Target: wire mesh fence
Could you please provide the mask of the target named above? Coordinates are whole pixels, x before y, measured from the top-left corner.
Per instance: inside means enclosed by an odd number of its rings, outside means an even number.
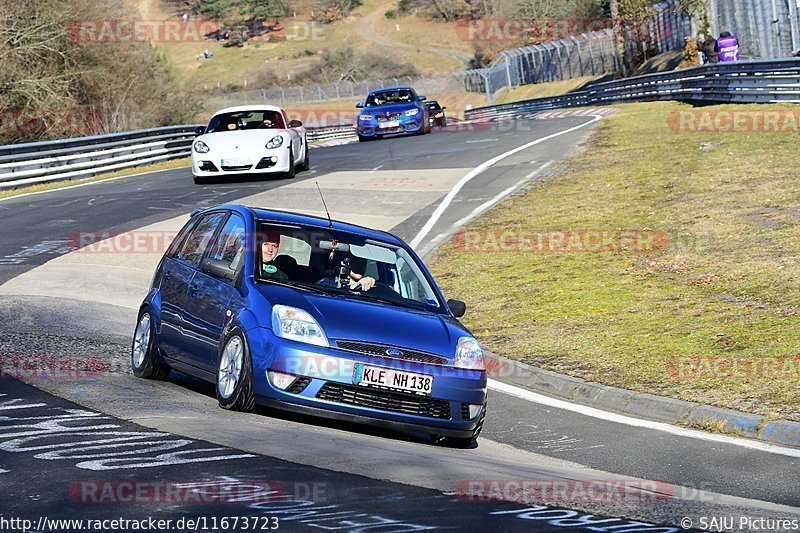
[[[710,0],[711,32],[714,36],[725,31],[735,34],[739,39],[740,58],[777,58],[793,56],[800,48],[800,19],[798,15],[798,0]]]
[[[501,89],[530,84],[617,73],[621,70],[620,60],[615,52],[615,34],[613,29],[608,28],[545,43],[502,52],[489,67],[431,76],[392,78],[355,82],[346,81],[297,87],[259,89],[206,96],[206,105],[209,110],[235,105],[270,103],[279,105],[315,103],[342,100],[357,100],[373,90],[389,87],[406,85],[413,86],[419,93],[429,95],[464,92],[486,93],[490,104],[495,93]],[[648,54],[665,52],[683,47],[685,37],[693,34],[690,17],[676,8],[677,0],[666,0],[655,5],[653,16],[634,24],[626,24],[616,31],[625,32],[626,54],[632,58],[639,53]]]

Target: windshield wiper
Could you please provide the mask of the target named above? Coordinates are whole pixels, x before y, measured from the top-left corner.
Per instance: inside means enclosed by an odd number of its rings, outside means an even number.
[[[373,296],[366,292],[351,292],[350,295],[363,299],[377,301],[405,308],[408,308],[418,310],[429,310],[421,304],[417,304],[409,302],[395,300],[388,298],[377,296]]]
[[[321,287],[314,285],[307,284],[300,282],[296,282],[272,279],[261,278],[261,280],[267,283],[273,283],[277,285],[293,288],[315,292],[321,294],[330,294],[330,292],[325,290]]]

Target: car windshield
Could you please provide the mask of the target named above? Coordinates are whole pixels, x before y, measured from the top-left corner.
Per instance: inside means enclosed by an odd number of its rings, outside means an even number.
[[[279,226],[261,222],[256,238],[257,281],[290,285],[301,289],[342,295],[347,297],[377,301],[393,305],[436,311],[444,309],[440,301],[417,261],[403,248],[350,233],[314,227],[294,226]]]
[[[370,107],[395,104],[412,103],[415,99],[411,90],[407,89],[398,89],[400,90],[383,91],[370,94],[367,99],[366,103],[366,107]]]
[[[426,104],[429,110],[438,110],[440,109],[440,105],[435,101],[427,101]]]
[[[283,129],[286,127],[282,115],[279,111],[269,110],[253,110],[218,114],[211,118],[206,132],[209,133],[243,130],[264,129]]]

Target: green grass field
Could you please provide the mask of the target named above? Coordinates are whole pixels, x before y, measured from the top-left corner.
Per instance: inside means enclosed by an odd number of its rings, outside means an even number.
[[[611,385],[800,421],[800,359],[797,354],[800,343],[800,187],[797,180],[796,152],[800,135],[797,131],[705,133],[675,132],[675,113],[692,108],[678,103],[623,104],[619,113],[603,121],[584,150],[570,160],[567,173],[537,183],[473,222],[468,231],[610,230],[649,229],[669,235],[666,249],[601,251],[569,250],[510,253],[490,247],[481,254],[450,242],[432,260],[432,268],[447,294],[466,298],[469,308],[465,321],[489,351],[560,372]],[[703,108],[703,112],[797,110],[791,107],[716,106]]]

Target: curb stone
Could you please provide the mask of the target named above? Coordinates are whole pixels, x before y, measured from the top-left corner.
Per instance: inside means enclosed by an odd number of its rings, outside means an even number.
[[[694,426],[701,424],[720,424],[724,431],[778,445],[800,447],[800,423],[786,420],[768,420],[761,416],[734,410],[691,402],[599,384],[547,370],[490,353],[486,353],[490,368],[490,377],[504,383],[521,387],[545,395],[630,416],[677,425]]]

